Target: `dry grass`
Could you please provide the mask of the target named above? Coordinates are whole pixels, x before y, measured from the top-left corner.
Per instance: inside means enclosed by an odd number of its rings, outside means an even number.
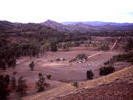
[[[63,84],[62,86],[52,89],[51,90],[36,94],[37,95],[29,96],[22,99],[27,100],[50,100],[54,99],[67,100],[82,100],[83,96],[85,96],[90,97],[90,95],[86,95],[89,94],[94,93],[91,96],[92,97],[97,95],[97,96],[101,96],[104,95],[104,94],[104,93],[100,91],[103,91],[106,93],[107,90],[108,91],[110,95],[112,94],[111,98],[114,94],[114,98],[115,97],[114,93],[113,93],[116,87],[117,89],[118,87],[118,91],[116,90],[118,93],[116,94],[121,94],[119,90],[120,89],[127,86],[128,88],[128,85],[129,84],[126,85],[126,83],[129,83],[130,83],[131,86],[131,80],[133,76],[133,66],[130,67],[128,67],[121,70],[113,73],[109,75],[101,77],[101,78],[96,79],[89,81],[84,82],[80,82],[79,87],[78,89],[74,87],[69,83],[70,84]],[[127,91],[123,91],[126,93],[127,92],[128,94],[128,90],[127,88]],[[85,93],[83,95],[81,92],[81,91]],[[109,92],[108,89],[108,88],[111,88]],[[120,84],[117,84],[118,82],[119,81]],[[130,93],[129,94],[130,96],[128,97],[131,97]],[[108,100],[112,100],[114,99],[110,99]],[[103,94],[99,94],[101,93],[103,93]],[[107,87],[110,86],[112,87]],[[124,100],[126,99],[121,99]],[[124,82],[125,82],[126,82],[125,84]],[[102,89],[101,87],[102,85]],[[123,95],[125,95],[124,93]],[[96,98],[98,97],[94,97]],[[87,100],[86,98],[85,100]],[[130,89],[131,91],[131,88]]]

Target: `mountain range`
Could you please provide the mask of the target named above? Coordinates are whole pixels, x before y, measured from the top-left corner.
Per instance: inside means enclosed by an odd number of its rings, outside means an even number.
[[[0,21],[0,31],[3,30],[13,29],[15,26],[18,30],[18,27],[21,27],[38,29],[40,27],[44,28],[47,27],[51,28],[55,30],[66,32],[78,32],[82,33],[89,32],[110,31],[133,31],[133,23],[122,23],[106,22],[95,21],[93,22],[64,22],[60,23],[55,21],[49,20],[46,21],[41,23],[29,23],[25,24],[19,23],[14,23],[6,21]]]
[[[131,30],[133,30],[133,23],[123,23],[107,22],[102,22],[98,21],[90,22],[64,22],[60,23],[50,20],[48,20],[46,21],[40,24],[42,24],[52,28],[56,29],[60,31],[64,31],[73,32],[75,31],[78,32],[76,31],[81,32],[85,33],[83,32],[96,31],[106,31],[121,30],[125,30],[123,31],[128,30],[126,31]]]
[[[84,22],[85,21],[81,22],[62,22],[62,24],[67,25],[74,25],[80,23],[86,24],[86,25],[99,26],[103,26],[108,24],[111,25],[118,26],[122,26],[133,25],[133,23],[119,23],[113,22],[109,22],[95,21],[88,21]]]

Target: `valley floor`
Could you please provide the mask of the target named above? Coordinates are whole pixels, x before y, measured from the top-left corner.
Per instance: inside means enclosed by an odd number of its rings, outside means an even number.
[[[23,76],[26,81],[28,85],[28,95],[32,95],[36,94],[37,89],[35,87],[35,83],[37,82],[38,78],[38,73],[43,73],[43,75],[47,75],[48,74],[52,75],[51,81],[46,79],[46,82],[50,84],[50,87],[45,90],[46,91],[52,90],[60,87],[63,86],[62,88],[65,93],[69,93],[74,87],[72,86],[71,82],[75,81],[86,81],[86,71],[88,70],[92,70],[94,74],[94,78],[98,78],[99,76],[99,68],[107,61],[113,56],[118,54],[121,52],[113,51],[106,51],[88,50],[84,49],[86,48],[77,47],[75,48],[73,48],[69,51],[68,51],[48,52],[41,57],[37,58],[31,58],[23,57],[18,60],[17,61],[17,65],[15,69],[10,69],[4,72],[10,74],[12,77],[12,74],[15,70],[17,73],[17,78],[21,76]],[[76,62],[69,63],[69,62],[72,58],[76,57],[77,54],[83,54],[83,53],[87,55],[89,60],[84,63],[80,63]],[[129,64],[125,63],[120,63],[115,65],[116,70],[119,70]],[[29,64],[32,62],[30,61],[34,61],[35,63],[35,67],[34,71],[30,71]],[[56,61],[57,58],[63,58],[66,60],[64,61]],[[11,97],[9,97],[15,100],[16,97],[11,95]],[[71,85],[67,88],[71,88],[70,91],[69,89],[68,91],[66,86],[68,86]],[[56,93],[52,94],[55,95],[56,95]],[[67,83],[69,83],[70,81],[70,84]],[[37,98],[36,100],[38,100]],[[57,93],[58,95],[58,92]],[[49,96],[48,97],[49,99]]]

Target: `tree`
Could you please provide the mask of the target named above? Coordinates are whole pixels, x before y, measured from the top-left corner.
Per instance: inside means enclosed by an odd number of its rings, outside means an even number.
[[[77,81],[76,81],[72,83],[73,86],[77,88],[79,87],[79,85]]]
[[[7,75],[6,76],[0,75],[0,100],[6,100],[8,95],[9,95],[8,84],[9,86],[10,79],[9,81],[10,77],[11,76]]]
[[[63,44],[63,46],[62,46],[65,51],[69,51],[69,46],[67,44]]]
[[[8,63],[8,67],[12,67],[14,69],[16,65],[16,59],[17,58],[13,57],[9,59]]]
[[[16,72],[13,72],[13,76],[11,78],[11,84],[13,89],[16,89],[16,77],[15,79]]]
[[[29,66],[32,72],[34,69],[34,62],[32,61],[29,65]]]
[[[5,62],[1,60],[0,63],[0,68],[1,66],[3,70],[6,70],[6,66]]]
[[[22,76],[20,78],[19,76],[18,83],[17,91],[19,95],[20,96],[24,96],[26,93],[27,85],[26,84],[26,80],[24,80]]]
[[[7,75],[5,77],[5,82],[7,86],[9,85],[10,81],[10,77],[11,76]]]
[[[50,47],[51,47],[51,51],[56,52],[57,50],[57,46],[56,42],[51,42]]]
[[[38,73],[39,79],[36,84],[38,89],[37,93],[38,92],[44,91],[45,79],[43,75],[41,74],[43,73],[39,73],[39,75]]]
[[[110,49],[108,45],[106,44],[105,44],[101,46],[100,49],[101,50],[106,51]]]
[[[109,67],[102,67],[98,70],[100,71],[99,74],[102,75],[107,75],[114,72],[115,70],[116,69],[112,66],[107,66]]]
[[[128,39],[128,41],[126,45],[124,46],[124,50],[127,52],[133,49],[133,39]]]
[[[88,59],[87,55],[83,54],[79,54],[75,57],[82,60],[84,59],[87,60]]]
[[[49,79],[50,80],[52,76],[53,75],[48,74],[50,75],[47,75],[47,79]]]
[[[94,74],[93,74],[92,70],[89,70],[86,72],[86,76],[88,80],[91,79],[93,79]]]

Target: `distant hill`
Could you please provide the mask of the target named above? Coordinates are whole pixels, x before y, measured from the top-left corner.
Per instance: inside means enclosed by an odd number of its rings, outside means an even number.
[[[0,21],[0,31],[1,33],[5,31],[8,32],[23,32],[21,31],[26,32],[30,32],[32,31],[33,33],[38,32],[45,32],[46,34],[47,30],[55,31],[53,32],[58,31],[63,32],[80,33],[93,32],[110,31],[116,31],[114,30],[123,31],[133,31],[133,24],[131,23],[121,23],[105,22],[96,22],[98,21],[94,22],[74,22],[70,23],[70,22],[60,23],[50,20],[47,20],[47,21],[40,23],[29,23],[25,24],[21,23],[14,23],[6,21]]]
[[[85,21],[81,22],[62,22],[62,24],[67,25],[77,25],[75,24],[82,23],[88,25],[96,26],[100,26],[109,25],[107,24],[117,26],[122,26],[133,25],[133,23],[118,23],[112,22],[108,22],[94,21],[83,22]]]
[[[53,28],[54,29],[56,29],[62,31],[70,31],[68,26],[66,25],[62,25],[64,24],[60,23],[50,20],[48,20],[40,24]]]
[[[93,22],[68,22],[60,23],[50,20],[47,21],[43,23],[40,24],[42,24],[52,28],[56,29],[60,31],[75,32],[80,32],[82,33],[92,31],[106,31],[121,30],[133,30],[133,23],[121,23],[105,22],[101,22],[97,21]]]
[[[25,24],[21,23],[14,23],[6,21],[0,21],[0,40],[2,39],[6,40],[5,39],[10,41],[11,42],[24,42],[33,41],[40,40],[38,41],[44,40],[50,38],[55,38],[55,36],[62,36],[63,32],[60,32],[55,29],[52,28],[41,24],[33,23],[29,23]]]
[[[14,23],[6,21],[0,21],[0,32],[10,32],[8,31],[15,32],[30,32],[28,31],[34,32],[39,31],[39,32],[43,31],[44,32],[48,30],[50,30],[57,31],[54,29],[49,27],[48,25],[46,26],[39,23],[26,23],[28,24],[20,23]]]
[[[12,23],[7,21],[0,21],[0,31],[8,30],[14,28],[16,26]]]
[[[65,25],[61,23],[56,22],[51,20],[47,20],[46,22],[40,24],[42,24],[46,26],[50,27],[54,29],[56,29],[60,31],[69,32],[83,32],[83,33],[88,31],[89,29],[92,30],[95,28],[93,27],[91,27],[91,26],[80,23],[79,23],[75,25]]]

